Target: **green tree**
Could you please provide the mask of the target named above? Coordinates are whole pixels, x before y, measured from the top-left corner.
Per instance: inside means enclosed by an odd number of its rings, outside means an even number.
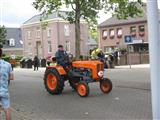
[[[95,42],[98,42],[98,37],[97,24],[93,25],[89,27],[89,32],[90,38],[91,38],[97,41]]]
[[[2,48],[4,43],[5,43],[7,34],[7,32],[4,26],[0,26],[0,48]]]
[[[133,17],[139,15],[142,13],[142,9],[141,11],[137,6],[137,2],[141,4],[141,0],[137,0],[136,2],[129,2],[129,0],[35,0],[35,2],[33,2],[34,7],[40,11],[42,11],[43,16],[46,16],[44,17],[45,19],[47,15],[52,13],[54,11],[60,9],[61,6],[71,7],[73,9],[69,12],[67,12],[67,16],[64,18],[67,20],[71,23],[74,23],[75,25],[75,34],[76,40],[75,45],[76,49],[75,54],[76,52],[76,58],[79,58],[80,54],[80,40],[81,42],[80,33],[80,19],[83,18],[90,24],[96,24],[97,22],[96,18],[98,17],[99,10],[105,9],[106,12],[111,11],[112,11],[114,15],[115,15],[119,18],[125,18],[125,19],[130,16]]]

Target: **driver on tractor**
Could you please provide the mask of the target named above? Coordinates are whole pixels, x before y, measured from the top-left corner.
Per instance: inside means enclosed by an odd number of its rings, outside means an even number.
[[[57,64],[61,66],[65,69],[67,68],[69,64],[69,60],[68,55],[61,44],[60,46],[59,44],[58,49],[58,50],[55,55],[57,63]]]

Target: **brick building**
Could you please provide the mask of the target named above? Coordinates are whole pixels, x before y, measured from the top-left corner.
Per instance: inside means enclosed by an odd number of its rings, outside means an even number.
[[[63,11],[56,11],[49,15],[47,20],[48,24],[46,29],[42,29],[40,21],[40,15],[36,15],[24,23],[23,24],[21,27],[22,31],[22,38],[24,45],[24,56],[29,57],[33,57],[36,55],[37,55],[41,58],[45,58],[49,56],[53,56],[57,50],[57,46],[60,44],[61,44],[65,47],[66,51],[72,53],[74,56],[75,54],[75,25],[73,24],[69,24],[69,22],[64,20],[58,16],[61,14],[65,15],[67,13]],[[87,42],[89,37],[88,30],[88,24],[83,20],[81,20],[81,53],[82,55],[86,55],[87,53]]]
[[[116,49],[130,51],[130,52],[131,53],[120,56],[120,59],[119,64],[134,64],[149,63],[149,50],[148,33],[147,20],[146,5],[143,6],[145,12],[143,16],[144,17],[129,18],[125,20],[120,20],[113,16],[102,23],[98,25],[99,37],[99,47],[105,52],[109,53],[113,53]],[[127,35],[132,36],[133,42],[130,44],[126,44],[124,38]],[[128,60],[130,59],[131,61]]]
[[[99,35],[99,47],[100,47],[106,52],[112,52],[116,49],[127,49],[127,46],[124,41],[124,36],[127,35],[131,35],[133,39],[133,43],[130,46],[131,52],[137,52],[148,51],[148,40],[147,21],[147,17],[146,12],[143,17],[131,18],[129,18],[125,20],[120,20],[115,17],[112,17],[108,19],[102,23],[98,25]],[[145,6],[144,7],[145,9]]]

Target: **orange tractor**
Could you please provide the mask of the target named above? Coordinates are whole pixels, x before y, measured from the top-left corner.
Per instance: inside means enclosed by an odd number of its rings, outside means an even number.
[[[76,90],[79,96],[83,97],[87,97],[89,94],[89,88],[88,84],[94,82],[99,82],[100,84],[100,88],[103,93],[110,93],[110,92],[112,89],[112,82],[107,78],[105,78],[103,77],[104,73],[104,65],[102,62],[94,60],[89,60],[87,61],[77,61],[71,62],[70,66],[66,69],[65,67],[65,69],[61,66],[59,65],[47,67],[45,72],[44,79],[44,84],[47,91],[51,94],[61,94],[63,90],[65,81],[69,81],[71,87]]]

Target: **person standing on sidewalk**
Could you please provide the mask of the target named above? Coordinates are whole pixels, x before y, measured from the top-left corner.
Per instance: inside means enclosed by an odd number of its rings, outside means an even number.
[[[34,72],[37,68],[38,71],[39,64],[39,60],[38,56],[35,56],[34,59]]]
[[[1,58],[2,56],[2,50],[0,47],[0,102],[2,106],[5,113],[6,119],[7,120],[11,120],[11,116],[10,103],[9,93],[8,86],[8,82],[9,80],[13,80],[13,74],[11,64],[2,60]]]

